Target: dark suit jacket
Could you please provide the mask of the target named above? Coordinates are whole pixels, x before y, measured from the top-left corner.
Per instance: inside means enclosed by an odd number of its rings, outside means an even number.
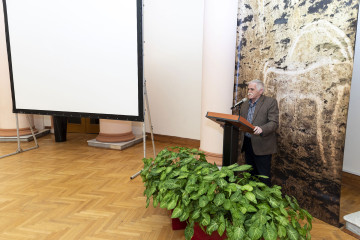
[[[275,132],[278,127],[279,121],[279,113],[277,101],[276,99],[262,95],[259,99],[256,105],[252,124],[255,126],[259,126],[263,131],[261,135],[252,135],[251,139],[253,150],[256,155],[266,155],[276,153],[277,151],[276,132]],[[240,115],[246,119],[249,107],[249,102],[245,102],[240,109]],[[242,146],[244,137],[243,131],[240,135],[241,145],[242,150]]]

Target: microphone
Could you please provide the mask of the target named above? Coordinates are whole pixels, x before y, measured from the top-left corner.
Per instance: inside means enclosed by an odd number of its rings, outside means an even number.
[[[233,109],[240,105],[248,100],[247,98],[243,98],[243,99],[234,105],[231,109]]]

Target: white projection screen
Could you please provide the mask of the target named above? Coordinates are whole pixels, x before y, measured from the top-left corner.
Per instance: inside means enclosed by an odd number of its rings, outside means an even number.
[[[18,113],[44,114],[58,116],[104,118],[137,121],[143,121],[143,68],[142,25],[142,0],[3,0],[10,76],[13,101],[13,112]]]

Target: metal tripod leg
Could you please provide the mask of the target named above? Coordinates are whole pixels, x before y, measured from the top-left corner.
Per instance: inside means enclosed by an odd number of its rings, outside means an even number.
[[[154,158],[156,157],[156,153],[154,139],[153,132],[153,128],[151,120],[149,103],[147,94],[146,81],[145,79],[144,84],[144,99],[146,106],[147,113],[150,127],[151,136],[152,144],[153,148]],[[144,158],[146,158],[146,138],[145,119],[145,113],[144,113],[143,132],[144,151]],[[141,170],[139,171],[130,177],[130,179],[133,179],[138,176],[141,172]]]
[[[19,132],[18,114],[16,112],[16,121],[17,137],[17,141],[18,145],[17,150],[13,153],[8,154],[6,155],[0,156],[0,159],[5,157],[10,156],[23,152],[38,148],[39,146],[37,142],[37,140],[33,130],[32,125],[30,121],[30,119],[28,115],[26,116],[29,124],[30,128],[35,144],[35,146],[24,150],[20,148],[22,147],[21,146]]]

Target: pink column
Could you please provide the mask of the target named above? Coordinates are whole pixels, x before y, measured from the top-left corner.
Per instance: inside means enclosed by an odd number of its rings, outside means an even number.
[[[217,124],[205,117],[208,111],[231,114],[231,109],[233,97],[236,39],[237,12],[238,6],[238,0],[218,1],[220,0],[205,0],[204,20],[203,51],[203,66],[202,89],[202,110],[200,145],[200,150],[204,151],[209,162],[216,162],[217,166],[222,166],[223,129]]]
[[[97,141],[102,142],[124,142],[129,141],[135,139],[135,137],[132,131],[132,126],[131,122],[127,121],[113,120],[104,119],[100,119],[100,132],[98,136],[96,138]]]

